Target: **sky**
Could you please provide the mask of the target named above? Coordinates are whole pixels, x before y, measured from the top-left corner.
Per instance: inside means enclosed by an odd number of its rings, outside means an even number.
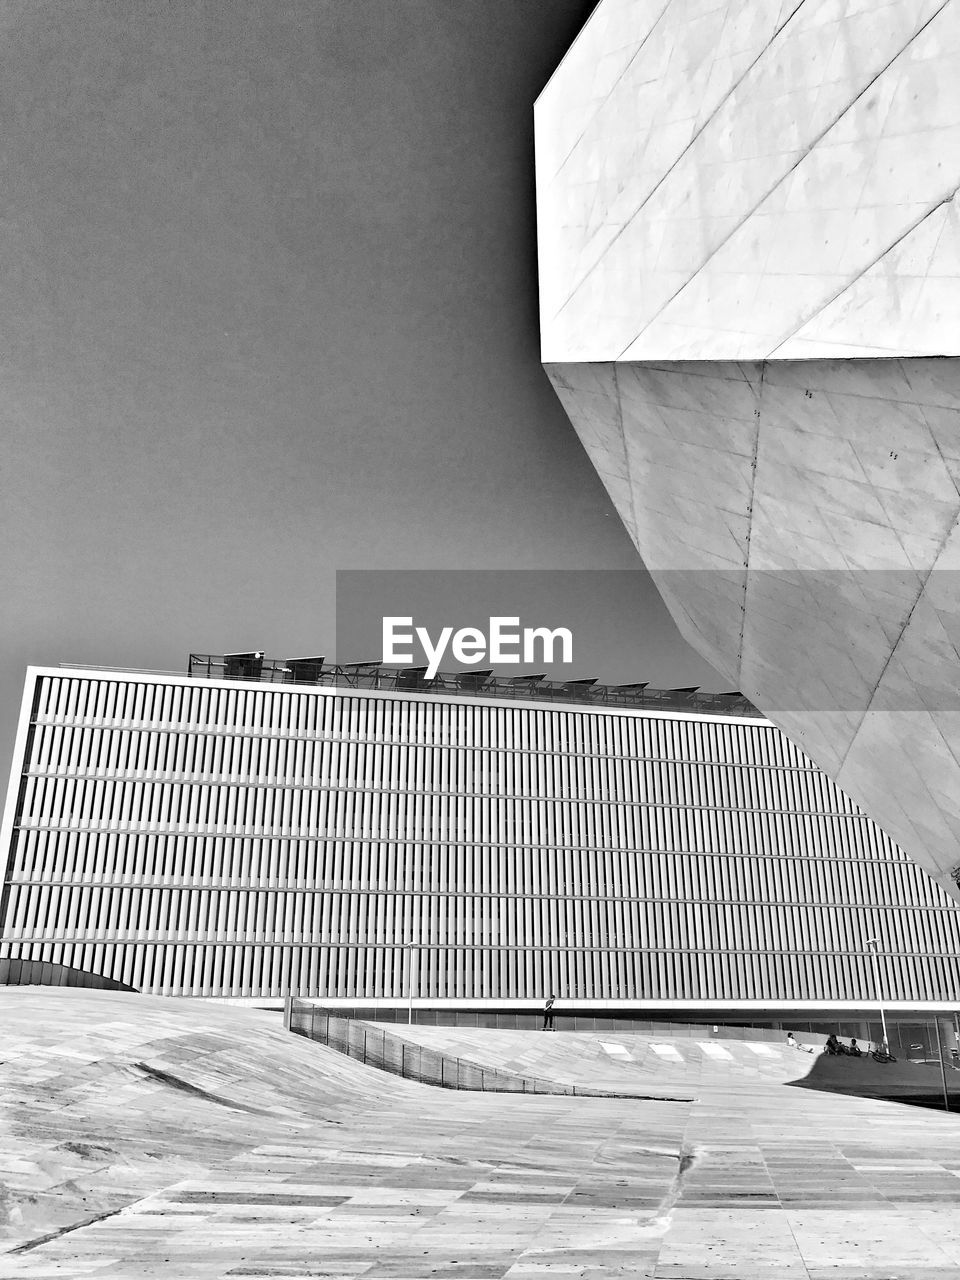
[[[0,160],[0,346],[3,491],[0,650],[0,765],[6,769],[26,664],[74,663],[183,671],[190,651],[336,655],[336,570],[609,570],[573,601],[604,639],[582,653],[587,675],[665,685],[727,686],[680,638],[644,571],[637,555],[538,362],[532,103],[592,9],[581,0],[76,0],[0,0],[0,99],[4,129]]]

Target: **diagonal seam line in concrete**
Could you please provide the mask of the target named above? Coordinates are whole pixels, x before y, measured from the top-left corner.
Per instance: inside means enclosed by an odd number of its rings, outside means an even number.
[[[576,148],[583,139],[593,122],[602,110],[625,75],[641,53],[669,7],[672,0],[664,0],[663,6],[635,51],[623,68],[603,99],[598,102],[595,109],[551,176],[551,181],[561,172]],[[579,39],[579,35],[571,46],[554,75],[558,74],[567,58]],[[586,30],[594,15],[592,14],[582,30]],[[551,83],[549,79],[541,95]]]
[[[891,242],[881,249],[872,260],[868,263],[854,276],[843,284],[832,296],[820,303],[797,323],[796,327],[779,340],[764,359],[775,359],[777,351],[794,338],[809,324],[852,288],[868,273],[941,208],[952,203],[960,191],[960,185],[957,185],[946,195],[934,202],[925,210]]]
[[[856,728],[850,738],[846,750],[843,751],[837,771],[837,778],[842,773],[846,760],[860,733],[888,669],[902,643],[914,613],[924,593],[944,548],[960,522],[959,510],[949,528],[942,538],[930,568],[920,578],[918,590],[895,642],[891,647],[886,660],[871,691],[866,705],[857,722]]]
[[[610,241],[606,248],[606,253],[628,229],[714,119],[723,106],[742,84],[773,44],[802,6],[805,0],[798,0],[797,4],[775,31],[761,50],[717,104],[714,109],[687,144]],[[555,316],[562,312],[599,264],[595,263],[575,284],[568,296],[557,310]],[[945,5],[950,0],[944,0]]]
[[[626,442],[623,418],[623,410],[618,367],[616,362],[611,362],[612,369],[616,404],[617,423],[623,454],[629,494],[629,504],[633,527],[627,530],[634,539],[638,537],[639,526],[636,497],[638,487],[635,481],[631,464],[629,451]]]
[[[708,255],[689,279],[674,292],[624,347],[617,358],[621,359],[629,349],[651,326],[689,285],[704,268],[754,215],[775,190],[787,180],[826,136],[853,107],[937,18],[950,4],[952,0],[943,0],[942,4],[910,37],[906,42],[854,97],[850,99],[838,113],[811,143],[793,165],[760,197],[756,203]],[[625,224],[620,235],[629,224]]]
[[[742,689],[743,679],[743,651],[747,614],[747,605],[750,576],[750,558],[759,453],[759,443],[762,417],[765,362],[761,362],[759,384],[756,391],[755,429],[751,476],[746,541],[746,558],[743,589],[742,614],[737,658],[738,664],[738,687]]]
[[[7,1251],[9,1255],[17,1255],[25,1253],[51,1242],[73,1232],[95,1224],[121,1213],[131,1205],[126,1204],[117,1208],[94,1215],[74,1223],[70,1223],[59,1229],[27,1241]],[[138,1203],[136,1199],[129,1204]]]
[[[837,772],[838,778],[857,739],[888,668],[901,644],[915,610],[924,593],[941,555],[948,541],[960,523],[960,511],[959,509],[950,526],[942,538],[930,567],[925,574],[921,576],[918,590],[895,643],[891,648],[883,667],[871,691],[869,699],[842,754]],[[911,385],[904,366],[904,360],[898,362],[903,372],[907,384]]]

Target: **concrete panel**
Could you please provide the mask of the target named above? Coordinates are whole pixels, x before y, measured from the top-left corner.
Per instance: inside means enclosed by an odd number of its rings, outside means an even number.
[[[840,360],[736,364],[721,362],[546,366],[565,406],[685,638],[794,739],[862,807],[956,897],[954,870],[960,860],[960,497],[956,456],[960,432],[960,359],[851,362]]]
[[[960,183],[960,7],[952,0],[788,0],[728,0],[724,3],[605,0],[536,104],[542,353],[546,362],[671,359],[750,360],[771,356],[960,354],[956,293],[957,263],[954,198]]]
[[[742,0],[701,4],[688,0],[604,0],[537,102],[536,119],[542,346],[545,367],[683,635],[782,728],[955,897],[960,867],[960,228],[960,0]]]

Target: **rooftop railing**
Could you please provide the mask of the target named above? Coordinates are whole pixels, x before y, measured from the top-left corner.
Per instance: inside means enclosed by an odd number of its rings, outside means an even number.
[[[189,654],[189,676],[200,679],[253,681],[259,683],[306,686],[331,686],[352,689],[459,696],[688,712],[709,715],[762,718],[762,714],[740,692],[722,693],[704,692],[697,688],[658,690],[645,684],[603,685],[592,680],[552,681],[542,675],[498,676],[489,671],[440,672],[428,679],[424,667],[390,667],[378,662],[336,664],[321,658],[274,659],[257,652],[223,655]]]

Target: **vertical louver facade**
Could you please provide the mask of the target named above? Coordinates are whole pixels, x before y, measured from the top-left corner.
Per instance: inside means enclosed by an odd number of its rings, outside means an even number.
[[[3,831],[6,865],[0,958],[43,961],[89,972],[153,993],[277,998],[291,991],[340,999],[403,999],[408,989],[435,1000],[536,1000],[551,990],[567,998],[603,1002],[689,1001],[863,1001],[873,990],[865,940],[882,938],[888,998],[905,1002],[952,1001],[960,990],[960,915],[949,899],[779,731],[761,719],[497,701],[490,699],[300,687],[134,674],[31,668]]]

